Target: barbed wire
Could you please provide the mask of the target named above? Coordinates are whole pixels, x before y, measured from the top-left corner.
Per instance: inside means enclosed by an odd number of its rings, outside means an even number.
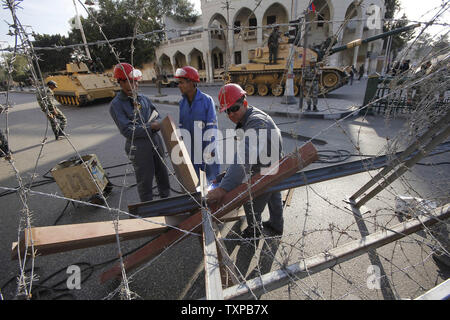
[[[298,23],[279,23],[270,25],[260,26],[225,27],[218,28],[220,27],[199,28],[194,30],[190,28],[181,28],[177,29],[165,28],[144,33],[138,33],[134,36],[121,37],[112,39],[92,41],[84,43],[73,44],[61,46],[62,45],[57,45],[46,47],[34,47],[34,50],[39,51],[61,51],[65,49],[74,49],[86,46],[100,46],[117,42],[132,40],[146,40],[154,42],[155,40],[151,37],[160,33],[187,32],[199,33],[213,31],[243,31],[259,29],[271,29],[276,26],[281,27],[294,27],[298,25]],[[407,19],[406,20],[400,19],[380,19],[384,22],[398,22],[417,23],[432,26],[439,26],[446,27],[450,26],[450,23],[423,21]],[[320,23],[328,24],[339,23],[345,23],[350,21],[363,22],[367,20],[363,18],[361,19],[331,20],[321,20]],[[13,52],[16,47],[8,47],[4,48],[0,48],[0,52],[5,51]],[[317,21],[310,21],[305,24],[310,25],[317,24]],[[17,46],[18,50],[23,49],[21,46]],[[32,31],[26,34],[33,35]],[[161,42],[167,41],[166,39]]]

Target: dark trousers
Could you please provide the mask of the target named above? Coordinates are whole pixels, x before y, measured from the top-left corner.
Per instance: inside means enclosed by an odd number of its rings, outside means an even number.
[[[277,63],[277,55],[278,47],[276,46],[269,46],[269,63]]]
[[[9,153],[9,149],[8,142],[5,135],[4,135],[2,130],[0,128],[0,157],[2,157]]]
[[[162,160],[154,150],[152,142],[147,138],[134,139],[135,149],[130,152],[131,142],[127,140],[125,147],[126,155],[130,154],[130,159],[134,168],[138,192],[141,202],[152,201],[153,199],[153,178],[156,177],[156,181],[160,197],[168,197],[170,193],[170,188],[168,172],[166,167]],[[164,157],[164,149],[159,134],[153,134],[152,139],[161,157]]]
[[[56,107],[54,107],[54,111],[47,114],[47,117],[50,122],[53,131],[55,135],[55,136],[59,134],[60,131],[63,131],[67,123],[67,119],[63,113]]]
[[[261,215],[265,208],[266,204],[268,205],[270,218],[269,220],[271,225],[275,228],[279,230],[283,230],[283,207],[282,203],[281,192],[276,192],[269,194],[264,194],[258,197],[254,198],[252,203],[250,201],[244,204],[244,208],[246,216],[248,226],[252,228],[253,227],[261,228]],[[253,212],[252,209],[252,205],[253,203]]]

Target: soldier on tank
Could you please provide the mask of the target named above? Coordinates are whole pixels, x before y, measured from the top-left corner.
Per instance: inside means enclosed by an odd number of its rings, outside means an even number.
[[[278,26],[275,26],[272,32],[269,37],[268,41],[269,53],[269,64],[276,64],[277,60],[278,47],[280,39],[280,34],[278,30]]]

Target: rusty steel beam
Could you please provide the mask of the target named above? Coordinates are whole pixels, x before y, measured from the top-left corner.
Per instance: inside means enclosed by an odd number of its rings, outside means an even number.
[[[295,152],[284,157],[273,167],[277,166],[277,173],[272,175],[265,175],[257,174],[251,177],[250,181],[240,185],[226,194],[222,202],[215,207],[210,208],[214,219],[219,218],[234,209],[239,207],[249,200],[249,185],[250,183],[252,196],[255,197],[264,193],[266,189],[282,181],[318,159],[317,152],[312,143],[307,143],[300,148]],[[123,262],[126,273],[127,272],[142,265],[160,253],[169,246],[185,238],[187,234],[181,230],[192,232],[197,232],[201,226],[202,220],[202,215],[201,210],[197,212],[179,224],[177,229],[172,229],[161,235],[156,239],[126,258]],[[102,274],[100,279],[102,283],[121,275],[121,268],[118,263],[110,269],[106,271]]]

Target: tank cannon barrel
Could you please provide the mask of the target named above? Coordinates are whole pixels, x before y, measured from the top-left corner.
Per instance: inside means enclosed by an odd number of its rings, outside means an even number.
[[[387,37],[409,31],[416,28],[420,26],[420,22],[419,24],[415,24],[396,29],[383,33],[364,39],[358,39],[341,46],[337,46],[330,49],[329,53],[330,55],[338,52],[353,48],[357,46],[360,46],[366,43],[367,43],[381,39],[387,38]]]

